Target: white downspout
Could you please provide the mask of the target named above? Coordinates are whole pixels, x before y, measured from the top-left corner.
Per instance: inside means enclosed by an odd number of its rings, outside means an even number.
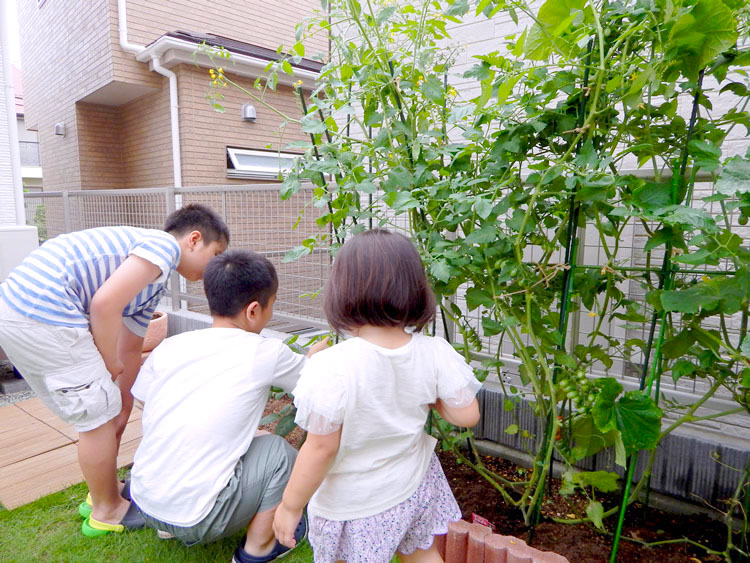
[[[159,73],[169,78],[171,135],[173,158],[173,164],[174,184],[176,188],[182,187],[181,166],[180,131],[179,130],[179,111],[177,83],[177,78],[175,73],[161,66],[159,56],[155,55],[152,58],[152,69]]]
[[[179,125],[179,112],[177,82],[177,78],[175,73],[161,66],[159,56],[153,55],[151,63],[152,70],[168,78],[169,82],[170,108],[170,115],[172,148],[174,187],[182,187],[180,138]],[[127,29],[126,0],[118,0],[118,25],[120,46],[125,51],[134,54],[138,54],[143,51],[145,47],[128,42]]]
[[[143,46],[132,44],[128,42],[127,33],[127,25],[126,4],[126,0],[118,0],[118,19],[119,41],[121,48],[125,51],[134,54],[138,54],[146,48]]]
[[[5,79],[6,110],[8,121],[10,152],[10,160],[14,195],[16,225],[26,225],[20,155],[20,149],[15,108],[15,100],[13,84],[13,76],[10,61],[8,19],[4,17],[6,10],[5,0],[0,0],[0,13],[3,17],[0,23],[0,50],[2,57],[3,74]]]

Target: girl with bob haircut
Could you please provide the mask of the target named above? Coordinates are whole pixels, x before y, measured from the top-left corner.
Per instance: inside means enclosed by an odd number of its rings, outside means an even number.
[[[430,408],[435,408],[442,417],[458,426],[473,426],[480,420],[476,394],[481,386],[465,361],[443,338],[426,336],[419,332],[435,315],[435,302],[418,253],[408,237],[378,229],[359,233],[344,244],[337,255],[326,288],[325,312],[332,328],[351,337],[313,356],[308,362],[294,391],[297,424],[308,431],[274,519],[274,531],[281,544],[294,547],[293,532],[307,503],[310,520],[309,536],[316,562],[388,562],[397,551],[403,563],[442,561],[433,536],[447,533],[448,523],[462,517],[434,451],[436,440],[423,431]]]

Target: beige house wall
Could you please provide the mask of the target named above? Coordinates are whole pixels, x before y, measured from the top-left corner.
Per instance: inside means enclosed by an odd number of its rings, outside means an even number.
[[[82,189],[115,189],[124,187],[125,173],[122,146],[122,126],[119,108],[95,104],[79,103],[76,106],[77,114],[76,118],[79,146],[78,150],[80,161],[80,180]]]
[[[123,140],[123,155],[125,166],[126,179],[124,187],[128,188],[149,187],[158,187],[174,185],[172,158],[171,131],[168,78],[156,74],[161,80],[161,89],[154,94],[142,97],[122,106]]]
[[[78,148],[75,102],[112,81],[112,65],[108,55],[110,22],[106,4],[99,2],[81,2],[77,0],[56,0],[47,2],[38,7],[37,2],[18,2],[22,64],[24,71],[24,99],[26,126],[39,132],[41,164],[45,170],[45,189],[79,189],[81,185]],[[65,123],[66,132],[64,137],[54,135],[55,123]]]
[[[244,93],[232,86],[221,90],[224,99],[219,101],[224,108],[223,113],[213,110],[205,96],[211,86],[207,70],[187,65],[180,65],[177,70],[178,79],[183,170],[183,185],[190,186],[225,184],[247,184],[249,180],[231,179],[226,177],[226,147],[257,149],[267,149],[269,144],[273,150],[283,149],[290,141],[309,139],[297,124],[291,123],[282,130],[281,126],[285,118],[259,103],[253,101]],[[292,88],[279,85],[276,91],[266,91],[264,98],[267,103],[292,119],[299,119],[302,115]],[[253,122],[243,121],[241,115],[242,104],[250,102],[256,107],[257,119]],[[228,71],[227,76],[251,92],[259,92],[253,89],[253,80],[232,75]]]
[[[293,2],[277,0],[251,1],[225,0],[215,0],[211,2],[196,2],[192,0],[127,0],[128,41],[137,45],[148,45],[167,32],[177,30],[202,33],[210,33],[275,50],[282,43],[288,50],[295,41],[295,25],[321,7],[319,0],[297,0]],[[147,65],[136,61],[132,55],[123,51],[119,45],[117,0],[108,0],[109,16],[112,23],[110,32],[112,47],[112,58],[115,80],[158,87],[158,75],[149,71]],[[328,37],[322,32],[306,44],[306,57],[310,58],[318,52],[328,53]]]
[[[39,133],[41,163],[45,171],[45,191],[163,186],[174,184],[169,119],[168,81],[119,47],[117,0],[82,2],[75,0],[46,1],[39,8],[35,2],[18,2],[27,127]],[[221,0],[200,4],[189,0],[127,0],[128,41],[145,46],[170,30],[206,32],[273,49],[282,43],[288,48],[294,43],[295,24],[321,6],[318,0],[303,0],[294,2]],[[280,144],[277,128],[281,121],[257,105],[258,119],[255,124],[243,123],[238,109],[246,101],[239,92],[227,93],[227,115],[214,114],[205,98],[208,82],[206,71],[183,65],[177,67],[180,106],[183,185],[237,183],[226,178],[225,150],[227,145],[254,148]],[[154,92],[118,107],[83,102],[86,97],[108,86],[107,92],[114,91],[121,82],[152,88]],[[290,88],[281,87],[278,93],[269,93],[269,102],[286,110],[295,118],[300,116]],[[322,33],[306,45],[306,57],[328,49],[328,38]],[[66,136],[54,135],[54,125],[65,123]],[[287,132],[285,139],[300,138]],[[251,88],[251,80],[242,83]]]

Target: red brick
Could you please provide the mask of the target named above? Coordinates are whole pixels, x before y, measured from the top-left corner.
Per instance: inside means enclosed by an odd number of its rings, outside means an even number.
[[[446,534],[435,535],[435,543],[441,556],[441,557],[445,558],[446,544]]]
[[[476,563],[484,563],[485,559],[484,555],[485,551],[485,538],[492,534],[491,528],[477,524],[472,524],[468,534],[467,551],[467,562]]]
[[[462,563],[466,562],[468,543],[468,535],[471,525],[467,522],[462,520],[450,523],[446,540],[445,563]]]

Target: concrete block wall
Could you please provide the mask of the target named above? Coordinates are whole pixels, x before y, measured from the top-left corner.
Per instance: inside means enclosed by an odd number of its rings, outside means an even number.
[[[450,524],[448,534],[444,536],[438,536],[438,548],[446,563],[568,563],[567,559],[559,554],[539,550],[529,546],[524,541],[514,537],[492,533],[491,529],[485,526],[474,524],[462,520]]]

